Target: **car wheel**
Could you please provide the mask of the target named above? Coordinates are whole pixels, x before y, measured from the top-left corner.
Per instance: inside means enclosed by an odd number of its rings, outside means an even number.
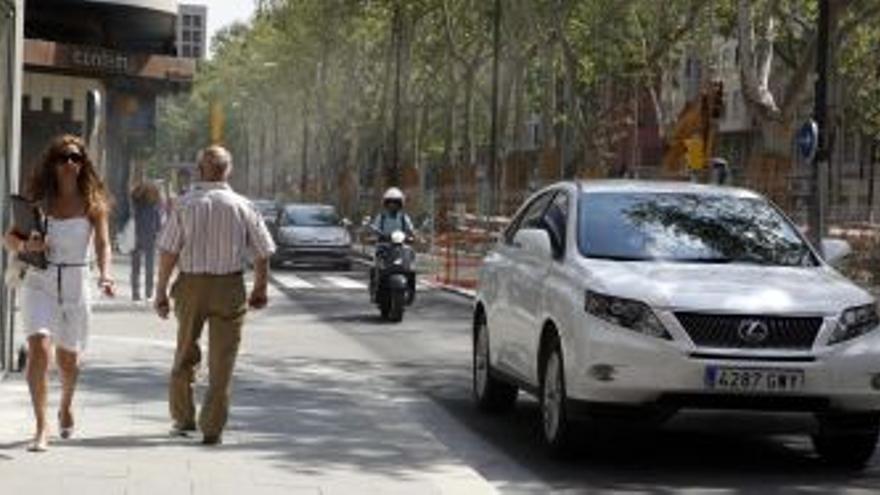
[[[862,415],[838,415],[819,417],[819,432],[812,437],[814,448],[824,462],[835,467],[850,469],[862,469],[871,458],[875,450],[880,432],[880,417],[874,414]]]
[[[497,413],[510,411],[515,405],[518,393],[517,387],[502,381],[493,376],[491,367],[489,334],[485,316],[481,313],[475,318],[475,332],[473,345],[472,376],[472,386],[473,396],[478,409],[485,412]]]
[[[571,423],[568,416],[563,357],[560,346],[557,340],[553,340],[545,353],[541,369],[540,407],[541,413],[541,423],[544,442],[554,457],[565,457],[571,454],[572,446]]]

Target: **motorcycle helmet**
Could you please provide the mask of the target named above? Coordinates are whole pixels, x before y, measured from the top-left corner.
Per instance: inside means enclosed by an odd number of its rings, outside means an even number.
[[[394,205],[398,206],[398,208],[402,208],[404,204],[405,200],[405,195],[399,188],[393,187],[387,190],[383,196],[383,204],[387,206]]]

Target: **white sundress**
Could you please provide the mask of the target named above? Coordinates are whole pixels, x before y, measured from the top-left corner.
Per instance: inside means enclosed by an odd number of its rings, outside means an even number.
[[[45,270],[29,267],[20,291],[21,297],[23,331],[27,337],[37,334],[47,335],[60,347],[68,351],[80,353],[86,350],[91,316],[90,272],[88,254],[93,232],[91,222],[84,216],[67,219],[48,218],[48,253],[49,267]]]

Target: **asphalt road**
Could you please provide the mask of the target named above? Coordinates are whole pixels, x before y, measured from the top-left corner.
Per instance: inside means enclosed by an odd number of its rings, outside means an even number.
[[[558,493],[720,493],[727,494],[778,493],[880,493],[880,457],[876,456],[864,473],[842,473],[823,466],[814,454],[805,431],[813,426],[809,417],[752,414],[696,413],[681,414],[662,427],[627,425],[609,429],[601,435],[581,439],[580,455],[569,461],[550,460],[543,451],[539,436],[536,401],[522,393],[516,411],[502,416],[488,416],[477,412],[470,401],[470,300],[425,286],[400,325],[381,322],[376,308],[370,305],[366,291],[367,275],[363,269],[343,273],[309,269],[287,269],[274,272],[273,285],[302,312],[354,340],[378,356],[390,372],[386,376],[420,396],[428,397],[453,419],[453,426],[436,427],[435,436],[503,493],[553,492]],[[481,448],[475,448],[473,438],[477,438]]]

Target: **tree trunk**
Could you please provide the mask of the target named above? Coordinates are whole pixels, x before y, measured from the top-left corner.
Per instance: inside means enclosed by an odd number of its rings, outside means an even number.
[[[872,143],[869,159],[868,202],[868,220],[873,223],[874,219],[875,186],[876,163],[880,157],[877,152],[880,151],[880,139],[874,139]]]
[[[476,82],[476,72],[473,67],[468,67],[465,72],[464,99],[463,134],[464,162],[464,166],[468,168],[472,167],[476,163],[475,142],[474,107],[474,94]]]

